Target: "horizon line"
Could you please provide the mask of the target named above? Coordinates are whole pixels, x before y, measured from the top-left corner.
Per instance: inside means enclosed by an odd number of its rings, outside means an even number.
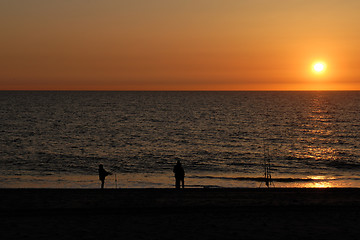
[[[82,89],[78,90],[72,89],[0,89],[0,92],[28,92],[32,91],[43,92],[353,92],[360,91],[360,89],[350,90],[105,90],[101,89],[97,90],[90,90]]]

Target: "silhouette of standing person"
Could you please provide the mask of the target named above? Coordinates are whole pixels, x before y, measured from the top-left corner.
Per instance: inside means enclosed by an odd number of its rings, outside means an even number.
[[[101,182],[101,189],[105,188],[104,187],[105,177],[109,175],[111,175],[111,173],[106,171],[105,169],[104,169],[102,164],[100,164],[99,167],[99,178]]]
[[[175,183],[176,189],[180,189],[180,182],[182,182],[182,188],[184,188],[184,179],[185,173],[180,161],[181,160],[178,160],[176,165],[174,167],[173,171],[175,174]]]

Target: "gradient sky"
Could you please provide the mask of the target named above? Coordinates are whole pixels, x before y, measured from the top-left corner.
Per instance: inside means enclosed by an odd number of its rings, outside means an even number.
[[[0,5],[0,90],[360,90],[360,1],[356,0],[182,0],[103,0],[99,1],[87,0],[1,0]],[[314,74],[311,69],[315,61],[324,61],[327,65],[327,71],[322,74]]]

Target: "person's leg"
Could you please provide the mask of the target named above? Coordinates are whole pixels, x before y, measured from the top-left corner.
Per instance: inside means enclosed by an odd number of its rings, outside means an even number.
[[[176,178],[176,184],[175,182],[176,189],[179,189],[180,187],[180,179],[178,178]]]
[[[104,180],[101,180],[101,189],[105,188],[104,187]]]
[[[184,177],[182,180],[182,187],[184,190]]]

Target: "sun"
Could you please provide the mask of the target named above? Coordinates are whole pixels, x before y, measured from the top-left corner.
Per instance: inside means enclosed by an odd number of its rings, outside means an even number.
[[[323,73],[326,69],[326,64],[323,62],[316,62],[313,66],[313,71],[316,73]]]
[[[314,69],[316,72],[320,72],[324,70],[324,65],[322,63],[318,63],[314,65]]]

